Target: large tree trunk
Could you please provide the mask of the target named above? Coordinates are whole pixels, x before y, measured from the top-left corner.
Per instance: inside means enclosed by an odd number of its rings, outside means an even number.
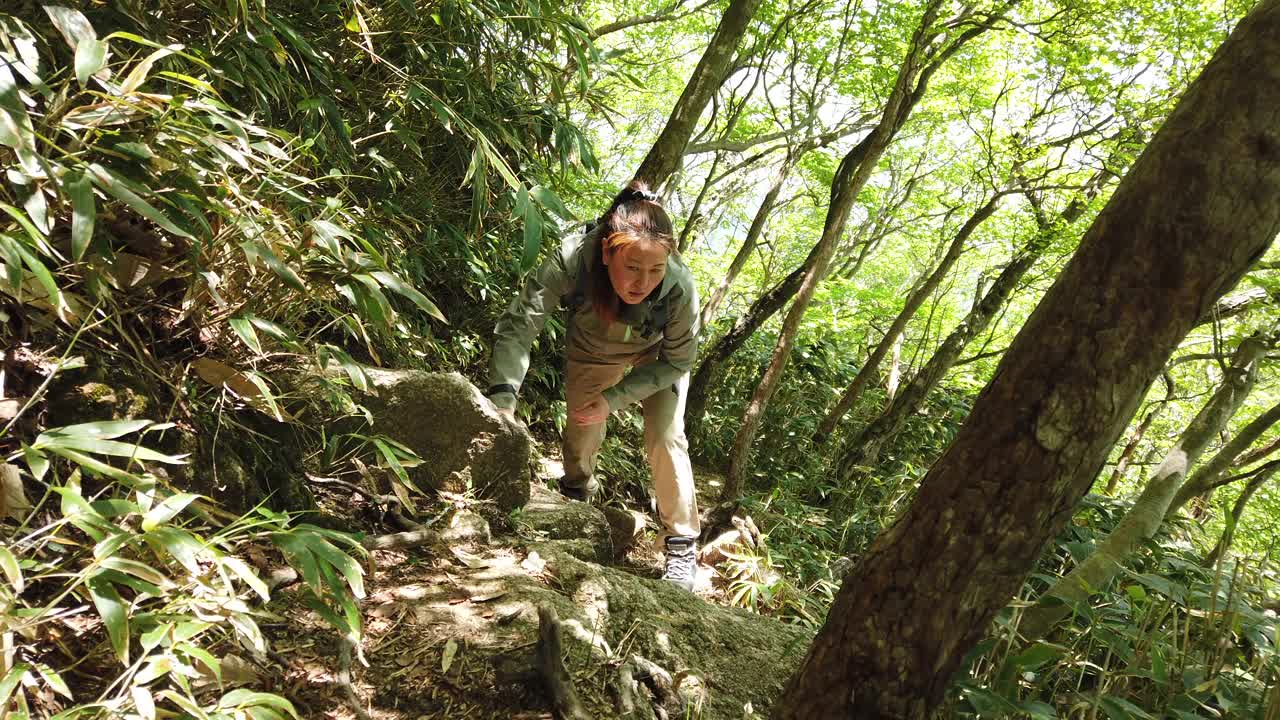
[[[1022,584],[1048,541],[1060,531],[1096,476],[1153,378],[1194,323],[1263,253],[1280,230],[1280,30],[1280,0],[1263,0],[1237,28],[1187,93],[1083,238],[1079,249],[1018,334],[948,451],[926,474],[915,501],[848,574],[809,653],[773,711],[776,719],[925,718],[940,701],[959,663]]]
[[[936,289],[959,258],[969,238],[979,225],[993,215],[1004,193],[997,193],[974,212],[957,233],[939,264],[925,280],[911,292],[904,306],[836,405],[820,423],[814,437],[815,442],[823,442],[834,430],[837,423],[859,398],[864,390],[878,373],[881,362],[891,349],[895,340],[905,329],[908,323],[922,304]]]
[[[645,181],[657,191],[678,168],[682,156],[703,111],[716,89],[722,84],[730,67],[740,40],[760,4],[760,0],[731,0],[716,31],[675,106],[667,123],[635,175],[635,179]]]
[[[1221,432],[1252,389],[1257,379],[1257,363],[1267,348],[1261,340],[1252,336],[1241,343],[1219,388],[1188,425],[1174,446],[1170,449],[1134,504],[1107,537],[1096,545],[1092,554],[1047,589],[1037,603],[1026,610],[1019,625],[1019,632],[1028,643],[1044,636],[1077,605],[1087,601],[1091,593],[1103,588],[1119,573],[1132,554],[1159,529],[1175,493],[1186,478],[1187,470],[1194,465],[1210,440]]]
[[[869,178],[880,158],[909,116],[910,111],[922,96],[928,78],[945,57],[930,57],[930,48],[939,30],[934,26],[943,0],[930,0],[923,10],[920,24],[913,34],[893,87],[886,100],[880,121],[862,141],[844,157],[835,174],[830,202],[821,237],[815,247],[815,261],[803,279],[784,321],[775,349],[743,417],[730,452],[729,465],[720,498],[721,503],[735,502],[741,494],[753,446],[767,405],[776,389],[789,358],[796,333],[818,284],[825,274],[858,194]],[[945,56],[955,52],[959,45],[954,43]]]

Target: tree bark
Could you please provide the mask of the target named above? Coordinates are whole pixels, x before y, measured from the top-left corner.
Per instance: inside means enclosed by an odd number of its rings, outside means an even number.
[[[924,74],[937,68],[930,64],[929,47],[938,34],[935,25],[942,1],[929,0],[922,13],[920,24],[914,32],[892,89],[885,102],[881,119],[868,135],[844,157],[836,171],[822,235],[815,247],[813,265],[805,275],[787,314],[771,359],[747,408],[730,452],[729,465],[720,497],[720,503],[735,502],[741,494],[753,446],[767,405],[776,389],[789,358],[796,333],[818,284],[826,272],[858,194],[869,178],[880,158],[908,117],[911,109],[923,94],[921,86],[928,78]]]
[[[686,146],[691,138],[703,110],[713,94],[722,83],[731,65],[738,45],[761,0],[731,0],[714,35],[675,106],[667,123],[635,175],[635,179],[647,182],[655,191],[663,185],[677,169]]]
[[[979,225],[993,215],[1004,193],[997,193],[974,212],[957,233],[944,256],[932,273],[910,294],[904,306],[836,405],[820,423],[814,437],[815,442],[824,442],[844,415],[856,402],[878,372],[880,364],[891,349],[895,338],[901,334],[918,309],[942,281],[960,256],[969,238]]]
[[[1151,383],[1193,323],[1262,255],[1280,228],[1280,0],[1263,0],[1239,25],[1184,96],[1085,236],[1079,249],[1018,334],[948,451],[927,473],[914,502],[848,574],[805,661],[775,707],[774,718],[788,720],[827,718],[926,718],[941,699],[959,663],[1022,584],[1046,544],[1067,522]]]
[[[1066,575],[1058,579],[1023,616],[1018,631],[1028,643],[1039,640],[1072,611],[1074,606],[1086,602],[1091,594],[1105,587],[1121,570],[1132,554],[1159,529],[1165,517],[1165,512],[1186,475],[1210,441],[1222,431],[1256,383],[1258,361],[1268,348],[1258,338],[1250,337],[1241,343],[1219,388],[1188,425],[1174,446],[1170,449],[1134,504],[1106,538],[1096,544],[1093,552]]]

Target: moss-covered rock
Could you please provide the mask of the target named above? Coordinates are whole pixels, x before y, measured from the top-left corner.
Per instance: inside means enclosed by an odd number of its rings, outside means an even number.
[[[368,369],[375,391],[363,399],[374,418],[373,431],[387,436],[413,449],[425,462],[409,470],[411,479],[423,486],[456,493],[474,492],[478,497],[491,499],[505,512],[524,505],[529,497],[530,468],[529,463],[531,440],[522,426],[497,412],[476,387],[458,373],[432,373],[417,371]]]
[[[533,483],[529,498],[518,518],[517,525],[526,535],[538,539],[572,541],[583,547],[571,554],[599,562],[611,562],[614,556],[610,527],[601,511],[588,503],[572,501],[538,483]]]

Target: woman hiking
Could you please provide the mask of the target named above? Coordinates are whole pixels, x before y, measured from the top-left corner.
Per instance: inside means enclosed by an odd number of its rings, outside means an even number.
[[[609,414],[639,401],[644,411],[644,444],[652,476],[662,530],[659,539],[666,556],[664,579],[692,591],[696,574],[695,543],[700,530],[692,472],[683,420],[690,371],[695,361],[698,331],[698,300],[692,276],[676,250],[671,220],[647,185],[632,181],[587,233],[570,238],[532,275],[496,324],[488,397],[502,411],[513,415],[519,390],[529,366],[531,346],[549,314],[564,306],[568,311],[565,354],[565,392],[569,420],[562,436],[565,473],[559,489],[568,498],[588,502],[599,487],[593,475]]]

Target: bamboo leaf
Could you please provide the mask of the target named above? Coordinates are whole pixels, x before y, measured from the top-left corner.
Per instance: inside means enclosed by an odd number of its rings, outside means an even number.
[[[231,318],[228,322],[236,333],[247,346],[257,354],[263,354],[262,347],[254,329],[253,325],[247,318]]]
[[[349,585],[353,594],[357,599],[365,596],[361,567],[356,561],[320,536],[308,533],[301,533],[314,555],[339,570]]]
[[[260,578],[255,570],[243,561],[235,557],[224,557],[219,560],[223,567],[227,568],[238,577],[266,602],[270,602],[270,593],[268,585]]]
[[[82,87],[86,85],[89,79],[101,71],[105,65],[108,49],[107,43],[94,39],[85,39],[80,42],[75,50],[75,71],[77,80]]]
[[[14,591],[14,595],[20,595],[23,591],[25,587],[24,579],[17,559],[6,546],[0,544],[0,570],[2,570]]]
[[[7,708],[9,700],[15,690],[26,676],[28,674],[30,667],[27,663],[16,663],[0,681],[0,708]]]
[[[128,188],[122,178],[98,164],[94,163],[87,166],[91,177],[96,185],[101,189],[127,205],[135,211],[154,222],[165,230],[184,238],[194,240],[193,236],[179,227],[162,212]]]
[[[36,440],[38,444],[42,438],[79,437],[83,436],[106,440],[114,439],[124,435],[142,430],[153,423],[149,420],[119,420],[117,421],[101,421],[64,426],[47,430]]]
[[[80,261],[83,257],[92,237],[96,216],[96,203],[90,181],[82,171],[67,174],[63,184],[70,197],[73,211],[71,238],[73,260]]]
[[[118,659],[124,664],[128,665],[129,649],[129,631],[126,604],[112,584],[100,575],[89,578],[86,582],[93,602],[106,627],[110,641]]]
[[[149,532],[168,522],[182,511],[188,505],[201,496],[190,493],[178,493],[165,499],[146,513],[142,521],[141,526],[144,532]]]
[[[377,271],[370,274],[375,278],[385,287],[409,299],[425,312],[444,323],[448,322],[439,309],[430,299],[392,273],[383,271]]]
[[[260,258],[268,268],[288,284],[293,289],[303,292],[307,291],[301,279],[293,269],[284,264],[270,248],[259,242],[248,240],[240,244],[250,262]]]

